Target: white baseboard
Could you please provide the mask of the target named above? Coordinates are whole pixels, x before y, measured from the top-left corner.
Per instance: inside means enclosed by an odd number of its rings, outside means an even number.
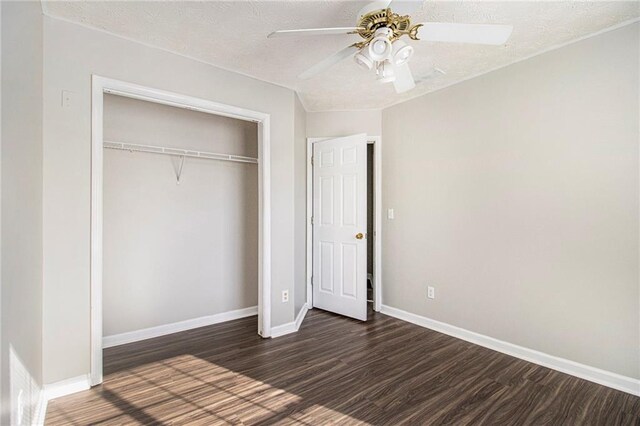
[[[87,374],[50,384],[44,385],[39,398],[33,425],[38,426],[43,426],[45,422],[45,419],[48,402],[50,400],[86,390],[90,389],[90,376]]]
[[[381,313],[436,331],[503,353],[552,369],[621,391],[640,396],[640,380],[586,365],[503,341],[435,320],[388,306],[382,305]]]
[[[43,391],[43,397],[45,401],[49,401],[53,399],[79,392],[90,388],[90,376],[86,374],[54,383],[45,385]]]
[[[305,303],[302,307],[296,318],[295,323],[295,327],[296,331],[298,331],[309,309],[307,304]]]
[[[271,337],[274,338],[293,333],[298,331],[309,309],[307,304],[304,304],[301,309],[296,318],[295,321],[271,328]]]
[[[253,316],[258,314],[258,306],[245,308],[207,316],[154,327],[103,337],[103,348],[107,348],[152,338],[196,328],[215,324],[232,320]]]

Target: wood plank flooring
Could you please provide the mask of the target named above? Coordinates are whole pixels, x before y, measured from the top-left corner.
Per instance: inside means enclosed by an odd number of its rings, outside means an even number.
[[[49,402],[46,425],[131,424],[209,425],[222,424],[286,424],[317,425],[334,424],[413,425],[476,424],[501,425],[640,425],[640,398],[548,369],[377,313],[371,313],[369,322],[363,323],[318,310],[311,310],[298,333],[274,339],[261,339],[256,333],[257,317],[238,320],[112,348],[105,349],[105,380],[103,385]]]

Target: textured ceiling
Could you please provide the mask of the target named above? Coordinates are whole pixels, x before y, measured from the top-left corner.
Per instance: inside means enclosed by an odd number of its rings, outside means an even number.
[[[417,50],[410,64],[416,79],[431,74],[412,91],[401,95],[395,93],[391,84],[378,84],[372,72],[360,70],[352,60],[346,60],[328,71],[309,80],[301,81],[295,77],[310,66],[359,39],[358,35],[338,35],[267,39],[268,34],[277,29],[354,26],[357,12],[369,2],[327,0],[323,1],[283,1],[135,2],[86,1],[78,2],[45,2],[42,7],[47,15],[76,22],[194,58],[296,90],[308,111],[381,108],[423,94],[530,56],[556,46],[640,16],[640,1],[573,2],[453,1],[437,2],[425,1],[413,16],[412,22],[435,21],[447,22],[512,24],[514,28],[511,38],[505,46],[485,46],[409,41]],[[432,74],[434,66],[444,70],[446,75]]]

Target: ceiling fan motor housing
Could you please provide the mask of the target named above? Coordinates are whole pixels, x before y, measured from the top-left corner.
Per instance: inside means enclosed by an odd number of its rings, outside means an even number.
[[[408,35],[411,39],[417,39],[417,30],[422,24],[412,26],[410,17],[406,15],[401,15],[394,13],[388,8],[373,11],[361,16],[358,20],[357,27],[360,29],[356,32],[364,39],[358,47],[363,47],[372,41],[376,34],[378,29],[386,28],[392,31],[389,37],[391,43],[404,35]]]

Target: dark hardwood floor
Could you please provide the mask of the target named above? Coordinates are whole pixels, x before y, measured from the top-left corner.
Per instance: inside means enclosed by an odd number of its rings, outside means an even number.
[[[362,323],[317,310],[309,311],[300,332],[274,339],[261,339],[256,333],[257,321],[254,317],[201,328],[105,350],[105,380],[103,385],[49,402],[46,420],[47,425],[128,424],[299,424],[303,425],[354,424],[397,425],[401,424],[574,425],[640,425],[640,398],[548,369],[374,312],[367,323]]]

